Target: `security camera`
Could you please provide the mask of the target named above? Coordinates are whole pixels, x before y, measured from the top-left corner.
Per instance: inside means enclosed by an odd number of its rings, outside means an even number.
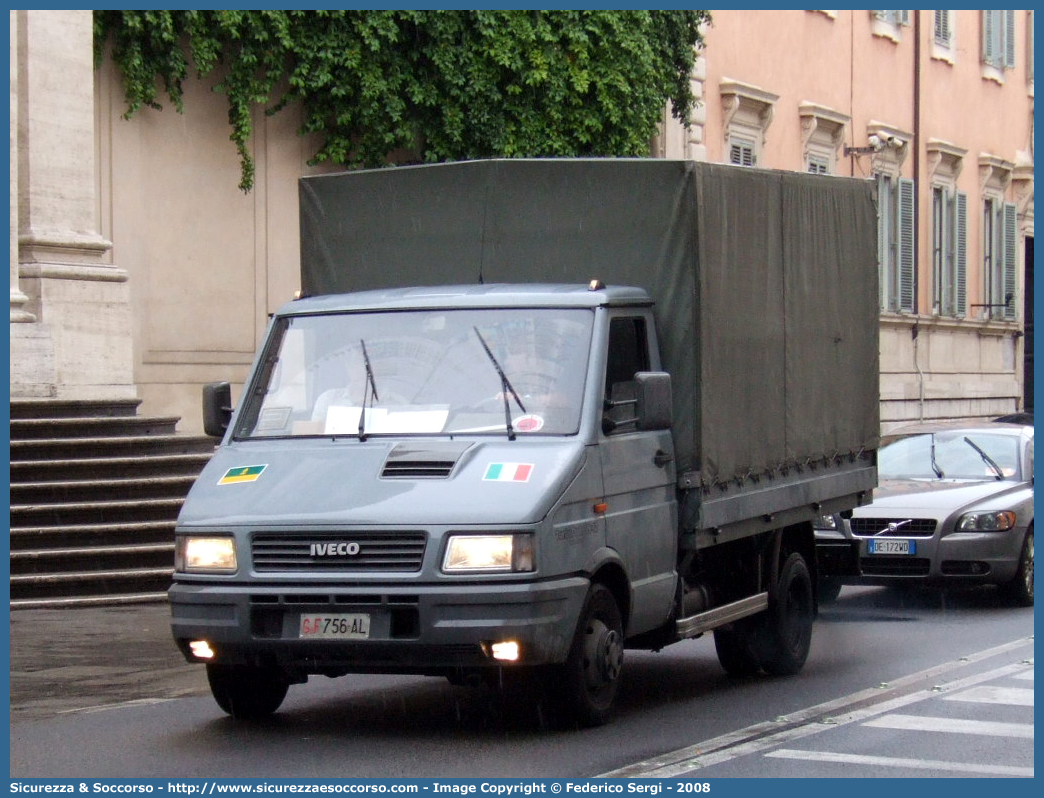
[[[871,134],[868,138],[869,145],[874,151],[878,151],[884,147],[885,143],[879,135],[875,134]]]
[[[885,135],[885,143],[888,147],[892,148],[896,148],[901,146],[901,142],[893,135]]]

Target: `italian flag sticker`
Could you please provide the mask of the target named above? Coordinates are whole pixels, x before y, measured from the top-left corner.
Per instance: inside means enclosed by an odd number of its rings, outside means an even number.
[[[533,468],[533,464],[527,463],[489,463],[482,480],[487,481],[514,482],[528,482],[530,476]]]
[[[267,464],[263,465],[257,465],[231,468],[227,470],[217,484],[222,485],[256,481],[263,471],[267,468]]]

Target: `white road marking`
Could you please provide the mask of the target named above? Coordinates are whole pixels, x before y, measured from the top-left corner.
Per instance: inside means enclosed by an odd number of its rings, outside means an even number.
[[[904,730],[1006,737],[1031,739],[1035,736],[1033,724],[1010,723],[935,717],[917,716],[898,714],[890,714],[864,722],[863,726]]]
[[[1013,678],[1030,681],[1034,681],[1034,670],[1029,670],[1020,674],[1016,674]]]
[[[980,703],[1001,704],[1019,706],[1034,706],[1034,690],[1023,688],[1010,688],[994,686],[980,686],[954,695],[946,696],[944,700]]]
[[[835,763],[846,765],[854,764],[880,767],[882,771],[897,768],[928,770],[941,770],[959,773],[967,773],[1005,777],[1034,777],[1034,768],[997,765],[982,765],[970,763],[871,756],[842,753],[780,749],[765,754],[766,757]],[[881,772],[882,777],[888,774]]]
[[[62,710],[57,714],[85,714],[138,706],[146,706],[170,702],[177,699],[169,698],[141,698],[110,704],[84,707]]]
[[[841,725],[863,721],[913,703],[940,696],[931,688],[890,699],[883,699],[881,695],[893,695],[896,691],[946,674],[956,669],[1033,644],[1033,638],[1023,638],[969,655],[895,680],[882,687],[867,689],[802,710],[774,721],[761,723],[601,774],[598,778],[670,778],[749,754],[755,753]],[[949,690],[970,687],[986,681],[1023,672],[1032,667],[1032,663],[1022,662],[972,676],[939,688]],[[863,704],[867,705],[843,715],[835,714]],[[783,723],[792,724],[790,728],[779,730]]]

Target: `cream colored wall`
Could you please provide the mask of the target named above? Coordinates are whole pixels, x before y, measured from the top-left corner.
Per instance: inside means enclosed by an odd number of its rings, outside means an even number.
[[[207,83],[186,80],[183,115],[168,106],[161,111],[144,109],[125,121],[121,87],[110,62],[100,70],[97,104],[101,166],[102,226],[114,244],[113,255],[129,271],[134,315],[134,368],[143,412],[181,415],[181,431],[201,430],[200,387],[208,381],[229,380],[239,389],[259,344],[268,313],[292,298],[299,285],[297,178],[312,171],[305,163],[311,154],[306,141],[295,135],[299,119],[291,109],[270,117],[257,113],[251,151],[256,163],[255,187],[247,194],[239,190],[240,162],[229,136],[226,100]]]

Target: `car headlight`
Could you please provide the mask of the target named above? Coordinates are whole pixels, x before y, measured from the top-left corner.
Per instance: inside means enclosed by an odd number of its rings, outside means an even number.
[[[967,513],[960,518],[957,524],[957,531],[996,532],[1011,530],[1016,525],[1016,513],[1009,511],[995,512]]]
[[[504,534],[502,535],[455,535],[450,538],[447,546],[442,568],[443,572],[530,572],[534,570],[534,547],[533,536],[529,534]]]
[[[232,536],[204,536],[184,535],[176,537],[175,562],[175,570],[179,572],[218,573],[232,573],[236,571],[237,565],[234,543]]]
[[[813,520],[813,528],[819,530],[827,530],[836,531],[838,527],[835,515],[822,515]]]

